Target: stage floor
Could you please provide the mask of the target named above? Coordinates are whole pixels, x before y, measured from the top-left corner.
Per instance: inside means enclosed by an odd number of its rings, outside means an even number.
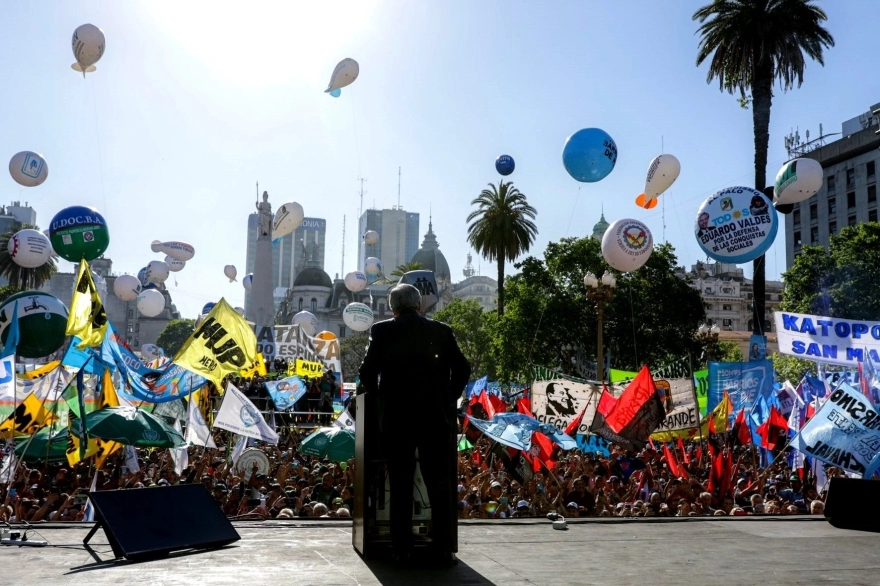
[[[51,525],[36,528],[51,546],[42,548],[0,547],[0,578],[8,586],[80,584],[121,586],[125,584],[188,585],[216,584],[255,585],[387,585],[423,586],[456,584],[517,586],[521,585],[606,584],[634,585],[725,584],[878,584],[880,580],[880,534],[833,529],[822,517],[752,518],[721,519],[591,520],[570,523],[568,531],[554,531],[547,520],[480,522],[463,523],[459,530],[459,564],[449,569],[400,569],[387,562],[364,562],[352,548],[350,522],[235,523],[242,540],[222,550],[174,554],[164,559],[140,563],[114,559],[102,530],[93,539],[90,552],[81,543],[89,527]]]

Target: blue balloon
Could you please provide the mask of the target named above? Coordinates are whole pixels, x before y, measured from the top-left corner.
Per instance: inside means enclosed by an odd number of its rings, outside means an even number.
[[[217,303],[209,302],[202,308],[202,315],[207,315],[213,308],[216,304]]]
[[[597,182],[609,175],[615,165],[617,157],[617,148],[613,139],[603,130],[596,128],[587,128],[578,131],[567,139],[563,151],[563,164],[568,173],[578,181],[588,183]]]
[[[330,92],[329,91],[329,95],[335,98],[336,98],[340,97],[341,93],[341,87]]]
[[[515,168],[515,162],[513,158],[509,155],[504,154],[498,157],[495,162],[495,166],[496,170],[500,175],[505,176],[511,175]]]
[[[142,267],[144,268],[140,269],[137,275],[138,280],[140,281],[142,285],[146,285],[147,283],[146,275],[147,267]]]

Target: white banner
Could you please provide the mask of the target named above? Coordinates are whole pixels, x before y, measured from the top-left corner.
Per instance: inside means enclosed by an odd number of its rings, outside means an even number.
[[[844,319],[777,311],[774,315],[779,349],[780,353],[814,361],[853,367],[864,360],[865,352],[869,352],[871,359],[880,364],[880,322]]]
[[[16,398],[16,385],[15,364],[14,355],[10,355],[0,359],[0,402],[7,403],[20,403]]]
[[[700,416],[694,400],[695,399],[691,381],[687,379],[654,379],[656,388],[661,391],[666,412],[666,416],[654,433],[677,431],[695,428],[700,424]]]
[[[539,422],[552,425],[563,431],[586,407],[586,412],[578,430],[578,434],[588,434],[590,426],[595,415],[596,405],[601,395],[601,387],[590,383],[574,381],[561,378],[549,380],[534,381],[531,386],[531,408],[535,417]]]
[[[223,401],[215,419],[214,426],[231,431],[240,435],[273,444],[277,444],[279,439],[278,435],[266,422],[259,411],[247,397],[232,384],[228,382],[226,392],[223,397]]]
[[[344,429],[355,431],[355,421],[352,417],[346,408],[333,423],[334,425]]]
[[[339,340],[335,339],[330,341],[309,337],[298,325],[277,325],[273,327],[260,327],[255,333],[257,340],[257,351],[262,353],[267,364],[277,358],[284,360],[294,361],[298,358],[313,362],[322,362],[334,372],[341,372],[341,356]]]

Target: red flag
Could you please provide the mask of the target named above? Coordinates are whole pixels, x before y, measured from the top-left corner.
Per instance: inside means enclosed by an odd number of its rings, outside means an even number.
[[[493,404],[490,400],[487,394],[485,388],[480,394],[477,401],[483,408],[487,416],[487,420],[491,420],[495,416],[496,412]]]
[[[656,447],[654,444],[652,439],[650,437],[648,440],[649,445],[650,445],[652,450],[656,451]]]
[[[516,400],[517,412],[525,415],[532,416],[530,404],[530,399],[526,398],[521,398]]]
[[[554,470],[558,462],[558,447],[554,445],[552,441],[541,433],[534,433],[532,439],[532,446],[531,453],[522,452],[526,458],[532,462],[534,471],[540,471],[541,463],[549,470]]]
[[[682,476],[681,472],[679,469],[678,464],[671,450],[669,449],[668,444],[663,444],[663,450],[665,459],[670,473],[674,478],[678,478]]]
[[[488,394],[488,398],[494,410],[495,414],[507,412],[507,406],[501,398],[497,395],[492,394]]]
[[[564,433],[572,437],[576,435],[579,428],[581,424],[586,411],[586,405],[578,416],[568,425],[564,431]]]
[[[805,422],[812,418],[816,411],[817,407],[816,408],[817,399],[815,399],[806,405]]]
[[[477,466],[481,466],[482,462],[482,457],[479,448],[475,448],[473,453],[472,458],[473,463]]]
[[[708,431],[709,435],[715,435],[716,431],[714,423],[714,418],[712,413],[711,413],[709,414],[708,415]]]
[[[740,445],[746,445],[751,442],[751,433],[745,419],[744,409],[741,409],[736,418],[734,425],[735,435]]]
[[[683,462],[688,465],[691,461],[690,457],[684,446],[683,441],[680,436],[677,440],[677,445],[682,454]]]
[[[698,461],[701,459],[702,455],[702,447],[698,446],[695,450],[694,454],[694,458]]]
[[[627,426],[636,425],[632,439],[646,442],[650,434],[662,420],[665,414],[663,406],[648,367],[644,366],[639,373],[627,387],[610,412],[605,417],[606,424],[616,433],[621,433]],[[624,435],[629,438],[629,433]]]
[[[617,403],[617,399],[612,395],[603,383],[603,391],[599,402],[597,405],[597,411],[601,416],[606,416],[610,413]]]
[[[780,436],[783,432],[787,433],[789,429],[787,420],[779,412],[773,404],[768,419],[758,427],[757,431],[760,435],[762,439],[762,447],[772,450],[776,448]]]

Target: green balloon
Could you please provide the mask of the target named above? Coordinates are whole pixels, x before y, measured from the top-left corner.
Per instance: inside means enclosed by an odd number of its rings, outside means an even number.
[[[19,341],[16,351],[18,355],[28,358],[38,358],[46,356],[58,350],[65,343],[68,308],[57,298],[45,292],[32,290],[11,295],[0,307],[0,340],[5,346],[9,333],[9,327],[12,322],[12,314],[16,301],[18,302]]]
[[[101,256],[106,250],[109,244],[109,232],[105,219],[96,209],[81,206],[72,206],[62,210],[53,218],[49,231],[49,238],[55,252],[64,259],[76,263],[83,259],[90,261]]]

